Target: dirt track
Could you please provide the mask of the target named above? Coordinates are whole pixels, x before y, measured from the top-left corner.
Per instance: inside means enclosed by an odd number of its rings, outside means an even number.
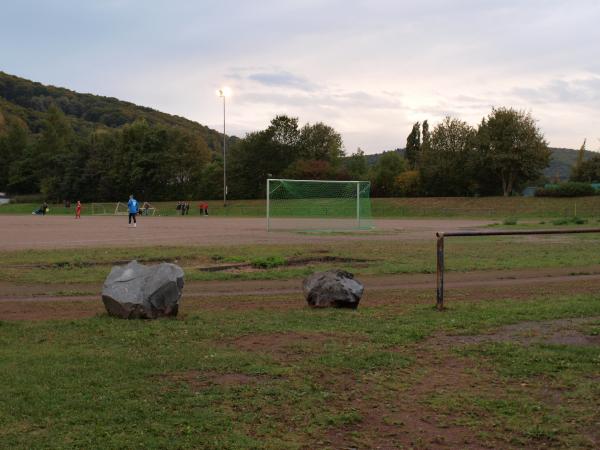
[[[87,216],[79,220],[66,216],[0,215],[0,249],[7,250],[121,246],[192,245],[199,245],[280,244],[285,244],[347,240],[398,240],[433,238],[436,231],[449,231],[482,227],[492,222],[481,220],[416,220],[376,220],[374,233],[369,231],[339,234],[329,234],[301,233],[290,231],[266,232],[266,219],[246,218],[198,217],[144,217],[139,219],[137,228],[128,228],[126,216]]]
[[[284,231],[267,233],[264,219],[181,217],[153,217],[140,219],[137,228],[128,228],[126,217],[85,217],[79,221],[71,217],[0,216],[0,250],[12,250],[122,246],[273,244],[289,244],[357,240],[410,240],[433,239],[436,231],[449,231],[482,227],[490,222],[479,220],[381,220],[375,222],[376,231],[338,234],[312,234]],[[466,273],[448,273],[446,281],[446,296],[449,304],[457,298],[476,301],[497,298],[529,298],[545,294],[563,294],[596,292],[600,291],[600,265],[591,267],[509,271],[485,271]],[[0,320],[30,320],[69,319],[93,316],[104,312],[98,285],[15,284],[8,282],[0,282]],[[191,282],[185,286],[182,314],[208,309],[305,308],[298,279],[288,280],[259,281]],[[433,305],[435,293],[435,275],[428,274],[360,277],[367,289],[362,305],[388,304],[392,306],[415,301]]]
[[[578,293],[595,293],[600,291],[600,266],[582,268],[536,269],[516,271],[486,271],[466,273],[451,273],[446,276],[446,299],[449,306],[457,299],[477,301],[498,298],[532,298],[545,295],[564,295]],[[104,312],[98,285],[22,285],[3,282],[0,286],[0,320],[29,320],[72,319],[93,316]],[[276,309],[305,308],[301,290],[301,279],[260,281],[192,282],[185,285],[182,314],[215,309],[240,310],[270,308]],[[361,304],[365,306],[382,305],[399,305],[416,301],[433,305],[435,301],[435,276],[428,274],[362,277],[366,293]],[[61,292],[75,291],[83,293],[78,295],[57,295]]]

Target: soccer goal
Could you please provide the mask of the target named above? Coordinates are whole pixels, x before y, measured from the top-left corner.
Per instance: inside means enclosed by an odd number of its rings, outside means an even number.
[[[92,203],[92,215],[115,215],[117,212],[118,203]]]
[[[128,207],[126,203],[120,202],[114,203],[92,203],[92,215],[128,215]],[[149,203],[146,202],[140,207],[139,212],[140,215],[149,216],[153,216],[157,214],[157,209]]]
[[[365,230],[373,228],[371,213],[370,190],[370,182],[362,181],[331,181],[276,179],[267,179],[267,230],[333,231],[340,230]]]

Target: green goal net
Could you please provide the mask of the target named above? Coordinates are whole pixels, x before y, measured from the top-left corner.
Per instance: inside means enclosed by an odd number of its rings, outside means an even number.
[[[286,229],[290,230],[323,231],[350,230],[365,230],[373,228],[371,212],[370,191],[370,183],[365,181],[332,181],[269,179],[267,183],[267,230],[274,230]]]

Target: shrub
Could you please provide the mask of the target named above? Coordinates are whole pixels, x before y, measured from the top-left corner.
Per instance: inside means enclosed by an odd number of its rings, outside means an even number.
[[[515,218],[508,218],[503,221],[503,225],[516,225],[518,222],[519,221]]]
[[[541,197],[575,197],[595,195],[595,190],[589,183],[577,182],[568,182],[559,184],[547,186],[547,187],[537,189],[534,196]]]
[[[285,265],[286,261],[283,257],[277,256],[271,256],[267,257],[259,257],[252,259],[251,264],[253,267],[261,269],[268,269],[277,267]]]
[[[575,217],[570,217],[557,219],[552,221],[553,226],[554,225],[565,225],[574,224],[579,225],[587,223],[587,219],[579,218],[581,217],[573,216]]]

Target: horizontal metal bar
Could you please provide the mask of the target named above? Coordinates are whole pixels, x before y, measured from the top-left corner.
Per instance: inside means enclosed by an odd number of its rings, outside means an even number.
[[[552,230],[525,230],[503,231],[475,231],[453,232],[437,232],[436,237],[458,237],[481,236],[494,236],[517,235],[537,235],[560,234],[569,234],[592,233],[600,233],[600,228],[594,228],[590,229],[574,229]]]
[[[337,180],[309,180],[289,179],[268,179],[268,181],[291,181],[300,182],[321,183],[370,183],[369,181],[351,180],[345,180],[341,181]]]

